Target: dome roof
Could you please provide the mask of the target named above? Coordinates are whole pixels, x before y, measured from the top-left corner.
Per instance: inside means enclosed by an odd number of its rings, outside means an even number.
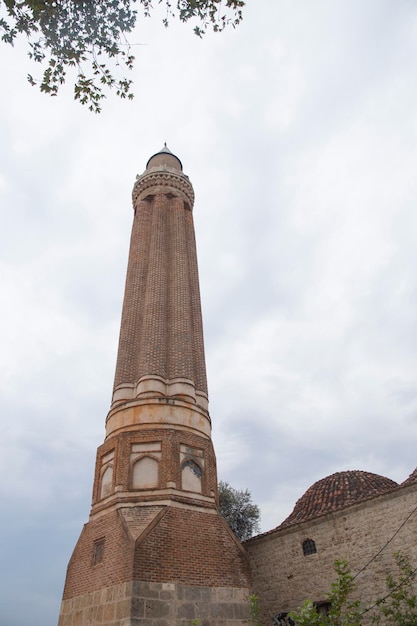
[[[363,471],[354,470],[335,473],[314,483],[297,502],[292,513],[281,525],[281,527],[309,520],[330,512],[342,509],[347,506],[384,493],[393,490],[399,486],[396,482],[390,479],[376,474]]]

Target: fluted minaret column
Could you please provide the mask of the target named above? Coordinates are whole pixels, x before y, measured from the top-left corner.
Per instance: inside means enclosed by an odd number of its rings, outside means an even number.
[[[194,200],[193,188],[187,176],[183,174],[181,162],[166,147],[148,161],[145,172],[137,178],[133,192],[133,203],[135,214],[131,240],[112,406],[107,422],[107,436],[137,426],[161,422],[161,398],[165,399],[170,406],[168,423],[210,434],[210,428],[197,262],[192,211]],[[150,406],[159,407],[153,412]],[[172,410],[172,406],[178,406],[178,410]]]

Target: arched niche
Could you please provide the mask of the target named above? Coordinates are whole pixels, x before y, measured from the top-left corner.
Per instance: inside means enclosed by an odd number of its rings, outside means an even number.
[[[186,460],[182,465],[182,490],[190,491],[198,493],[202,493],[202,469],[192,460]]]
[[[159,473],[159,464],[157,460],[148,456],[144,456],[134,463],[132,471],[132,488],[137,489],[148,489],[158,487]]]
[[[113,487],[113,466],[107,466],[102,475],[101,480],[100,498],[104,498],[112,493]]]

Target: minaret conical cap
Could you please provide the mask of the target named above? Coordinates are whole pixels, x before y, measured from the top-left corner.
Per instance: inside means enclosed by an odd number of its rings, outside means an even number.
[[[150,169],[150,167],[164,165],[169,167],[173,167],[174,169],[178,169],[182,172],[183,168],[180,160],[167,146],[166,141],[163,148],[158,152],[151,156],[146,165],[146,170]],[[155,158],[155,162],[153,164],[151,163]]]

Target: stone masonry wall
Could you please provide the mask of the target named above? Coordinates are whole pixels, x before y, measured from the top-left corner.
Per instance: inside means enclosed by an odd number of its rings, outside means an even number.
[[[131,582],[112,586],[95,592],[86,593],[62,602],[59,626],[189,626],[192,620],[199,619],[201,626],[243,626],[248,623],[248,593],[241,589],[225,588],[195,587],[170,583]]]
[[[392,492],[306,522],[273,531],[245,543],[250,562],[254,591],[259,597],[263,613],[264,626],[272,623],[273,615],[298,608],[306,598],[316,602],[325,601],[331,582],[335,580],[334,559],[347,559],[353,575],[358,574],[356,595],[366,607],[372,606],[377,598],[384,596],[386,592],[385,580],[388,572],[396,572],[393,555],[396,551],[409,556],[414,566],[417,561],[417,484],[412,484]],[[302,546],[305,539],[313,539],[318,552],[304,557]],[[364,624],[368,621],[365,615]]]

